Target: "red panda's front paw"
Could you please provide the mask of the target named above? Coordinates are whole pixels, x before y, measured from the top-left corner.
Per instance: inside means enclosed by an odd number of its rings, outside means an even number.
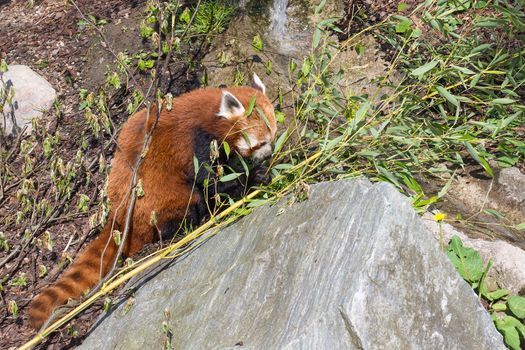
[[[267,185],[271,183],[272,179],[269,169],[265,166],[260,165],[253,168],[251,173],[250,176],[250,185],[253,186],[263,185]]]

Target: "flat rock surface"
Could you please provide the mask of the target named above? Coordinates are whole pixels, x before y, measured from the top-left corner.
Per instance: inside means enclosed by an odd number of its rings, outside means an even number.
[[[11,86],[14,90],[14,97],[12,106],[6,105],[5,115],[12,115],[14,110],[14,118],[17,128],[23,129],[26,125],[28,132],[31,128],[31,120],[34,118],[40,118],[52,105],[56,97],[56,92],[49,82],[37,73],[27,66],[21,65],[10,65],[7,72],[3,73],[3,80],[7,86]],[[5,122],[0,120],[0,127],[4,129],[8,135],[14,132],[14,124],[12,118],[6,118]]]
[[[412,209],[409,201],[387,183],[373,184],[365,180],[317,184],[313,186],[309,200],[289,206],[286,200],[256,209],[253,213],[213,237],[197,249],[154,276],[150,276],[135,292],[132,307],[119,306],[93,330],[80,349],[160,349],[168,338],[176,349],[444,349],[504,349],[501,338],[471,288],[461,279]],[[163,330],[163,321],[171,331],[171,339]]]

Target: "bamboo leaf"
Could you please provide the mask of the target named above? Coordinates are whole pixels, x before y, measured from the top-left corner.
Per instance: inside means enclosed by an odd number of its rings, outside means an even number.
[[[364,116],[365,116],[367,112],[370,107],[370,102],[366,101],[368,102],[363,103],[357,111],[355,115],[358,120],[359,118],[359,120]]]
[[[420,79],[422,78],[424,74],[433,69],[438,63],[438,61],[437,60],[433,60],[416,69],[412,70],[410,74],[419,78]]]
[[[231,151],[229,144],[227,143],[229,142],[224,141],[223,142],[223,146],[225,153],[227,157],[228,159]]]
[[[437,196],[438,198],[442,198],[448,191],[450,188],[455,177],[455,171],[450,177],[446,184],[443,187],[438,193]]]
[[[277,154],[282,148],[288,136],[288,129],[287,129],[280,135],[275,143],[273,154]]]
[[[475,72],[467,68],[454,65],[452,65],[453,68],[461,72],[462,73],[469,75],[473,75],[476,74]]]
[[[316,6],[315,10],[315,14],[317,14],[321,13],[321,12],[324,7],[326,3],[326,0],[321,0],[321,2]]]
[[[237,179],[240,175],[241,177],[241,173],[233,173],[222,176],[219,180],[221,182],[228,182]]]
[[[312,45],[314,49],[318,47],[320,41],[321,35],[321,29],[318,27],[317,26],[314,32],[313,40]]]
[[[435,87],[439,94],[449,102],[454,105],[454,106],[459,107],[459,102],[456,97],[443,87],[438,85],[438,86]]]
[[[484,209],[484,212],[488,214],[493,216],[498,219],[502,219],[505,217],[502,214],[497,211],[493,209],[487,208],[488,209]]]
[[[384,168],[380,166],[376,166],[377,169],[380,174],[384,176],[383,177],[393,184],[397,186],[398,188],[402,188],[400,184],[396,178],[391,172]]]
[[[194,170],[194,174],[197,175],[199,170],[199,162],[196,156],[194,156],[193,159]]]
[[[491,177],[495,177],[492,170],[489,164],[484,157],[481,156],[478,152],[470,143],[465,141],[463,143],[467,149],[469,153],[473,158],[475,160],[480,164]]]
[[[495,104],[504,105],[511,104],[516,102],[517,101],[509,98],[497,98],[493,100],[492,99],[491,104]]]
[[[254,94],[251,99],[247,109],[246,112],[246,116],[250,116],[252,112],[256,102],[256,97]]]
[[[278,164],[273,167],[273,169],[282,170],[286,170],[292,168],[293,166],[292,164],[284,163],[282,164]]]
[[[481,52],[489,48],[491,48],[492,44],[482,44],[472,49],[470,53],[472,54],[476,53]]]
[[[257,111],[263,120],[268,129],[271,129],[269,120],[268,119],[263,110],[257,106],[258,107],[255,107]]]
[[[265,204],[269,201],[261,199],[256,199],[251,201],[247,204],[248,209],[249,208],[254,208]]]
[[[335,147],[342,139],[345,135],[341,135],[331,140],[328,143],[327,142],[323,148],[323,151],[326,151],[331,149]]]

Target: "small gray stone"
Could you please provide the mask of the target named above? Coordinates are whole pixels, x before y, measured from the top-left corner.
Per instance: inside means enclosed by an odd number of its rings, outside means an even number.
[[[12,115],[13,114],[16,125],[20,130],[27,126],[26,132],[31,131],[31,120],[34,118],[41,118],[44,112],[50,109],[56,97],[56,92],[49,82],[42,77],[27,66],[21,65],[10,65],[7,72],[4,73],[2,77],[7,86],[12,86],[14,90],[13,111],[9,105],[5,106],[4,114],[7,117],[0,120],[0,128],[4,129],[6,134],[12,134],[15,130]]]
[[[79,349],[157,349],[163,346],[167,338],[162,325],[165,320],[171,331],[171,345],[177,349],[233,349],[237,347],[251,349],[504,349],[501,337],[471,288],[461,279],[436,242],[427,232],[407,199],[387,183],[373,184],[363,179],[314,185],[309,200],[289,206],[285,200],[258,208],[251,214],[218,234],[156,275],[145,276],[135,294],[135,302],[127,313],[121,304],[95,328]],[[169,310],[170,318],[166,320],[164,309]]]
[[[515,167],[507,168],[501,170],[498,177],[498,184],[502,186],[503,190],[508,194],[509,198],[517,202],[524,213],[525,213],[525,174],[522,174],[519,169]]]

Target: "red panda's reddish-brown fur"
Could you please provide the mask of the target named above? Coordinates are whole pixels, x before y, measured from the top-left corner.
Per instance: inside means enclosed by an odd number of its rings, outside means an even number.
[[[170,112],[164,107],[152,135],[151,143],[138,173],[145,195],[137,199],[133,213],[130,231],[123,250],[124,256],[132,256],[146,244],[157,240],[159,233],[150,223],[152,212],[156,213],[158,223],[184,219],[189,204],[194,206],[203,200],[201,193],[193,192],[188,178],[193,176],[194,131],[198,128],[213,136],[220,142],[224,140],[244,157],[249,157],[261,147],[274,140],[276,129],[273,107],[264,94],[264,86],[258,88],[238,87],[224,89],[210,88],[196,90],[173,99],[173,106]],[[111,204],[111,209],[107,223],[97,238],[88,245],[71,266],[55,284],[43,290],[30,304],[29,321],[32,327],[39,328],[48,318],[55,308],[66,303],[69,298],[77,299],[87,290],[92,287],[108,272],[118,250],[112,235],[113,230],[123,231],[130,195],[132,168],[142,151],[145,133],[151,130],[156,112],[151,107],[147,124],[148,112],[143,110],[130,117],[123,127],[118,139],[118,145],[109,176],[108,196]],[[267,122],[255,113],[247,117],[244,113],[226,118],[218,115],[226,91],[232,93],[246,110],[252,98],[256,95],[256,106],[266,114]],[[246,132],[254,144],[246,147]]]

